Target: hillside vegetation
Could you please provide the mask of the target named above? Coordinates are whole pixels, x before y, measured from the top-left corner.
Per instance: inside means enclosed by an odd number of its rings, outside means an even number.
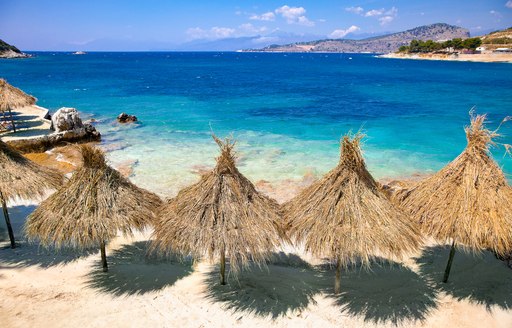
[[[20,58],[29,57],[29,56],[20,51],[17,47],[14,46],[7,43],[0,39],[0,58]]]

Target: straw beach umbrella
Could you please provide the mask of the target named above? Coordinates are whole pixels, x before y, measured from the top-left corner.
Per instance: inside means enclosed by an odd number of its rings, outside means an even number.
[[[105,246],[120,231],[126,235],[131,235],[133,228],[141,229],[152,222],[154,218],[153,210],[162,204],[160,199],[155,195],[132,184],[118,172],[107,165],[102,151],[89,145],[81,145],[79,148],[83,157],[83,165],[72,176],[68,183],[44,201],[40,205],[29,217],[25,226],[25,230],[29,239],[38,240],[45,246],[54,246],[58,248],[64,246],[69,246],[80,249],[100,247],[103,271],[108,271]]]
[[[294,198],[284,205],[284,214],[290,236],[300,243],[304,243],[306,250],[319,257],[325,256],[336,262],[335,293],[339,293],[341,285],[341,268],[358,261],[368,267],[371,257],[378,252],[396,256],[403,252],[416,250],[420,243],[419,229],[392,204],[380,191],[377,183],[367,169],[360,149],[361,133],[352,138],[346,134],[341,141],[341,155],[339,164],[319,181],[304,190]]]
[[[497,132],[488,130],[484,126],[486,115],[472,116],[470,126],[465,128],[467,143],[465,150],[453,161],[434,175],[422,181],[398,197],[404,207],[421,226],[423,231],[441,241],[451,241],[452,245],[443,281],[447,282],[455,251],[455,245],[461,245],[473,251],[489,249],[500,255],[504,255],[512,249],[512,191],[501,169],[489,154],[489,146],[494,144],[493,139],[498,136]]]
[[[0,79],[0,110],[3,114],[5,119],[5,112],[9,111],[11,122],[13,127],[13,131],[16,132],[16,130],[11,110],[15,108],[27,106],[35,104],[36,100],[33,96],[27,94],[21,90],[11,85],[4,79]]]
[[[220,284],[226,284],[225,273],[226,256],[230,261],[231,271],[236,275],[242,267],[248,266],[250,261],[261,264],[270,257],[272,250],[280,244],[280,216],[278,204],[273,200],[257,192],[253,184],[239,172],[235,165],[234,143],[227,139],[223,142],[214,136],[212,136],[222,150],[214,170],[202,176],[199,182],[180,191],[176,197],[170,200],[159,209],[160,220],[155,226],[153,247],[165,253],[176,251],[184,255],[220,260]]]
[[[12,248],[16,247],[13,230],[11,225],[6,202],[11,199],[19,197],[20,198],[42,197],[47,190],[58,188],[62,183],[63,177],[58,173],[50,169],[40,166],[26,158],[16,151],[0,140],[0,200],[2,207]]]

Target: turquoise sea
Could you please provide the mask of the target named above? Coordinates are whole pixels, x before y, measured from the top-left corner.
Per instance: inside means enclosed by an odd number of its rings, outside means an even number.
[[[368,54],[282,54],[260,53],[159,53],[90,53],[80,56],[63,53],[37,53],[35,58],[24,60],[0,60],[0,76],[39,99],[38,104],[53,111],[63,106],[77,108],[85,118],[95,117],[111,162],[115,165],[133,165],[133,181],[162,195],[171,196],[180,188],[197,180],[197,170],[212,167],[218,152],[210,136],[211,131],[222,137],[232,134],[238,141],[239,169],[254,181],[265,180],[272,182],[286,179],[299,180],[310,174],[320,176],[335,165],[339,157],[338,140],[345,132],[362,130],[367,136],[364,149],[369,169],[378,178],[395,178],[436,171],[459,154],[465,146],[464,126],[469,123],[469,110],[475,106],[478,113],[489,113],[490,128],[495,128],[504,117],[512,114],[512,64],[380,59]],[[508,175],[512,174],[512,160],[504,155],[504,148],[495,148],[492,153]],[[141,123],[137,125],[121,126],[115,123],[115,117],[122,112],[136,115]],[[512,143],[512,121],[500,130],[505,136],[499,142]]]

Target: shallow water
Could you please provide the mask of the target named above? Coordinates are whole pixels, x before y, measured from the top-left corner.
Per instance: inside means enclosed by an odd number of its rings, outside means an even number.
[[[211,131],[222,137],[232,134],[238,141],[239,169],[254,181],[265,180],[272,182],[285,179],[299,180],[306,175],[321,175],[334,166],[339,158],[338,140],[345,132],[361,130],[367,134],[364,150],[370,171],[378,178],[394,178],[436,171],[460,153],[465,145],[464,127],[469,121],[468,111],[475,105],[478,113],[489,113],[490,128],[495,128],[501,119],[512,114],[512,65],[507,64],[379,59],[371,55],[321,54],[197,53],[90,53],[81,57],[65,53],[38,53],[36,58],[25,60],[0,60],[0,76],[38,98],[38,104],[54,111],[62,106],[75,107],[88,116],[99,120],[97,127],[102,133],[113,165],[133,165],[132,181],[164,195],[173,195],[182,187],[197,180],[197,171],[213,166],[218,152],[210,136]],[[137,125],[119,126],[114,119],[121,111],[136,115],[141,123]],[[512,159],[503,157],[504,148],[493,148],[493,154],[508,175],[512,173]],[[498,141],[512,143],[512,127],[509,123],[499,130],[506,136]]]

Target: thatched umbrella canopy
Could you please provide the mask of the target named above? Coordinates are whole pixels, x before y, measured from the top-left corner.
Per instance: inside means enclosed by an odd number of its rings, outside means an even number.
[[[367,169],[360,148],[360,142],[363,136],[359,134],[354,137],[344,136],[341,142],[341,156],[339,164],[319,181],[304,190],[294,198],[284,205],[285,220],[288,224],[290,237],[305,245],[306,250],[319,257],[328,257],[336,262],[335,292],[340,293],[341,268],[359,261],[364,265],[369,265],[370,259],[378,252],[396,255],[417,249],[421,241],[417,227],[392,204],[380,190],[378,185]]]
[[[11,85],[4,79],[0,79],[0,110],[4,115],[5,119],[5,112],[9,111],[14,132],[16,132],[11,110],[15,108],[27,106],[34,105],[37,99],[34,97]]]
[[[455,244],[460,245],[475,251],[489,249],[500,255],[504,255],[512,249],[512,191],[501,169],[489,154],[489,146],[494,144],[493,139],[499,135],[495,132],[484,128],[485,114],[471,118],[471,125],[465,128],[467,143],[465,150],[453,161],[433,176],[421,181],[402,195],[398,195],[403,207],[420,224],[423,231],[441,241],[452,241],[452,246],[443,281],[447,282],[455,250]]]
[[[214,136],[215,140],[221,149],[221,154],[217,159],[217,164],[214,170],[202,176],[199,182],[180,191],[178,195],[162,206],[158,211],[160,220],[155,226],[153,247],[165,253],[176,251],[184,255],[191,255],[195,257],[205,257],[211,260],[220,258],[221,284],[225,284],[225,258],[229,256],[232,273],[237,274],[240,268],[248,266],[250,260],[261,265],[269,258],[273,249],[280,244],[280,224],[281,218],[278,204],[273,200],[257,192],[253,184],[237,170],[235,163],[234,143],[229,140],[222,142]]]
[[[9,200],[17,197],[22,198],[42,197],[47,190],[57,188],[62,184],[63,178],[60,174],[50,169],[41,166],[29,160],[0,140],[0,198],[12,248],[15,248],[15,241],[6,203]]]
[[[134,228],[141,229],[154,221],[154,209],[161,205],[159,197],[132,184],[118,172],[107,165],[103,152],[99,149],[88,145],[80,145],[80,150],[83,157],[83,166],[74,173],[68,183],[44,201],[40,205],[29,217],[25,226],[25,231],[30,239],[39,240],[43,245],[59,247],[66,246],[82,249],[100,247],[103,267],[103,271],[108,271],[106,257],[105,244],[115,237],[119,231],[127,235],[131,235]]]

